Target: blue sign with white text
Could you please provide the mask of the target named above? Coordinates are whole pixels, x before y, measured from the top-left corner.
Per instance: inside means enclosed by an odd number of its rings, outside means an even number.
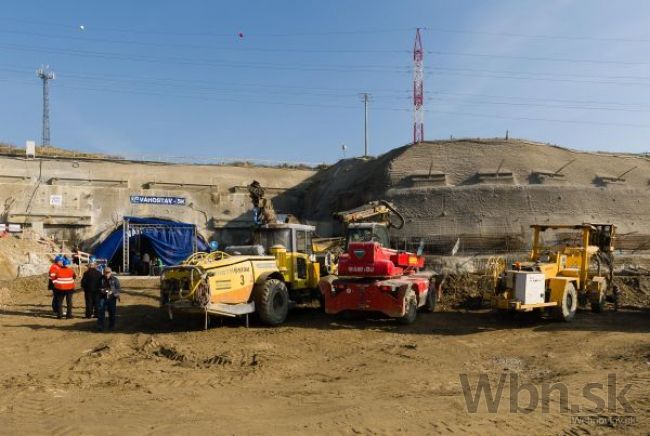
[[[133,195],[129,197],[132,204],[141,204],[164,205],[170,205],[181,206],[186,205],[186,199],[183,197],[173,197],[151,196],[147,196]]]

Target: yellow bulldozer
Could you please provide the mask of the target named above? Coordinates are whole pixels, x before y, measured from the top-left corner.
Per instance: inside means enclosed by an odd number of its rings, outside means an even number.
[[[516,262],[499,277],[492,300],[493,307],[502,313],[512,314],[517,312],[548,311],[558,320],[572,321],[579,305],[590,305],[593,312],[600,312],[604,309],[606,298],[613,276],[613,255],[616,226],[612,224],[585,223],[578,225],[532,225],[533,233],[533,242],[529,260],[522,262]],[[573,237],[566,238],[553,246],[544,246],[541,236],[548,230],[572,233]]]

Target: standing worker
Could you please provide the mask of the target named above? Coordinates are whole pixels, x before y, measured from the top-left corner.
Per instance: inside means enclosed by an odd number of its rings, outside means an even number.
[[[54,288],[57,298],[57,318],[60,319],[63,317],[63,300],[65,297],[67,306],[66,316],[67,320],[72,318],[72,299],[75,287],[76,274],[70,266],[71,262],[64,256],[61,268],[59,268],[53,281]]]
[[[108,309],[109,315],[109,330],[113,330],[115,326],[116,316],[117,302],[120,298],[120,291],[121,289],[119,281],[114,275],[113,277],[111,268],[106,267],[100,285],[100,292],[98,297],[97,306],[98,312],[97,317],[99,331],[104,331],[104,324],[105,314]]]
[[[85,304],[85,318],[90,318],[97,314],[97,301],[100,291],[101,286],[102,274],[97,268],[96,262],[94,258],[91,258],[87,269],[82,276],[81,283],[84,292]]]
[[[53,264],[50,267],[48,277],[48,289],[52,291],[52,308],[54,315],[58,314],[57,303],[57,294],[53,282],[56,277],[59,270],[63,265],[63,256],[59,254],[55,256]]]

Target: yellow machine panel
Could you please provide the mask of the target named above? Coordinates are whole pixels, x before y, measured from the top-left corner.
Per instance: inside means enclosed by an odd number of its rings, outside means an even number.
[[[208,281],[211,292],[211,303],[225,303],[234,304],[249,300],[251,294],[255,283],[252,263],[248,260],[244,260],[219,268],[212,272],[208,273]]]

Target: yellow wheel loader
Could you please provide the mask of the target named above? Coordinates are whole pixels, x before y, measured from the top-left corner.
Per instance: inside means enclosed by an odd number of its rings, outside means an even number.
[[[503,314],[511,314],[517,312],[550,311],[557,320],[570,321],[574,318],[578,306],[589,304],[593,312],[601,312],[605,306],[606,295],[613,277],[613,255],[616,226],[612,224],[594,224],[586,223],[578,225],[533,225],[533,244],[529,260],[524,262],[516,262],[502,274],[497,283],[492,302],[493,307]],[[543,233],[549,230],[571,233],[576,236],[553,246],[544,246],[541,239]]]

